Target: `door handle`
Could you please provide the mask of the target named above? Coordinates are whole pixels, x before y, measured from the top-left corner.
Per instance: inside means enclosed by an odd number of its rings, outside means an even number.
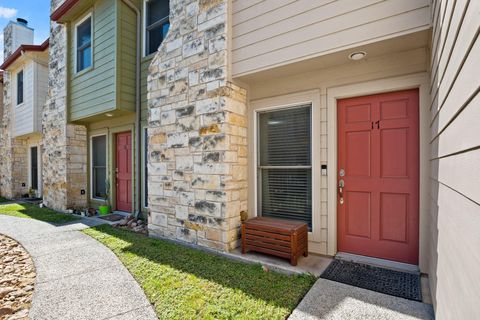
[[[340,178],[338,187],[339,189],[339,198],[340,204],[343,204],[344,203],[343,190],[345,186],[345,183],[343,179],[341,179]]]

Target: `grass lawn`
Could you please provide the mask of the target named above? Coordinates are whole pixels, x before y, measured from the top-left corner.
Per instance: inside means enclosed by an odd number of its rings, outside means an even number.
[[[110,248],[119,258],[139,283],[156,310],[157,316],[162,319],[285,319],[292,311],[316,280],[312,275],[290,276],[272,272],[264,272],[260,266],[243,263],[166,241],[150,238],[131,232],[104,225],[84,230],[84,232]]]
[[[71,215],[60,213],[50,209],[46,208],[41,208],[35,205],[14,203],[12,204],[8,204],[0,205],[0,214],[24,218],[39,220],[52,223],[64,223],[79,220],[80,218]]]

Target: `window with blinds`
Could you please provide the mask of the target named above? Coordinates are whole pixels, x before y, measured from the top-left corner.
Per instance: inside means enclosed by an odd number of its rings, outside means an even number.
[[[106,188],[107,168],[106,141],[106,135],[92,137],[91,144],[92,161],[91,165],[92,183],[92,198],[97,199],[104,199],[107,191]]]
[[[311,105],[305,105],[297,107],[258,113],[258,120],[258,169],[257,173],[259,196],[259,213],[263,216],[297,220],[306,222],[311,230],[312,226],[312,182],[311,137]]]

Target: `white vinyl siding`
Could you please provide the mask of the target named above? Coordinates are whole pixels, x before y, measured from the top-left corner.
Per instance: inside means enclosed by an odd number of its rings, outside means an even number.
[[[12,102],[14,102],[14,113],[13,117],[14,121],[12,131],[14,137],[22,136],[28,134],[41,132],[41,126],[43,107],[46,101],[48,86],[48,67],[29,59],[25,64],[17,69],[12,71],[13,75],[12,80]],[[17,96],[16,90],[17,86],[17,72],[23,69],[24,75],[24,100],[22,104],[16,106]]]
[[[480,24],[480,1],[442,1],[434,1],[433,30],[431,56],[431,77],[430,92],[431,96],[430,117],[431,145],[430,149],[431,175],[431,186],[430,191],[431,209],[428,223],[429,229],[427,250],[431,288],[437,319],[478,319],[480,314],[477,304],[480,293],[480,257],[478,249],[480,245],[480,148],[480,77],[478,76],[480,68],[480,40],[479,36]]]
[[[14,113],[13,136],[19,136],[32,133],[36,131],[38,127],[36,123],[37,116],[34,113],[35,107],[33,91],[34,67],[34,63],[31,61],[25,63],[23,67],[14,72],[13,83],[13,96],[12,102],[14,102],[14,108],[13,106]],[[23,70],[23,82],[24,94],[23,101],[20,105],[16,105],[17,99],[17,73],[21,70]]]
[[[233,72],[234,76],[238,76],[346,49],[350,47],[357,46],[429,28],[430,24],[430,0],[354,0],[320,0],[316,1],[306,0],[235,0],[233,4],[233,33],[232,48]]]

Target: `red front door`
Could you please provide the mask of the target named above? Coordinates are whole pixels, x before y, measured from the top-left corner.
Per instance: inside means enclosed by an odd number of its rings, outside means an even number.
[[[131,132],[126,132],[124,133],[120,133],[116,135],[116,206],[119,211],[132,212],[132,147]]]
[[[419,208],[419,95],[417,89],[404,91],[345,99],[337,101],[338,111],[338,195],[337,205],[338,251],[380,258],[414,264],[418,264]]]

